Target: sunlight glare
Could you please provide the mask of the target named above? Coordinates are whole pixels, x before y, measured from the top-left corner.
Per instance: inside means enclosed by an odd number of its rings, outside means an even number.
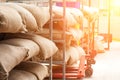
[[[112,0],[111,2],[112,6],[116,7],[120,7],[120,0]]]

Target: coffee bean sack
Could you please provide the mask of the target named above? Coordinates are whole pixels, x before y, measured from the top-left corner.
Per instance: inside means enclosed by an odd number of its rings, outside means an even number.
[[[54,42],[48,39],[36,34],[27,33],[23,33],[9,34],[10,33],[7,34],[3,37],[7,39],[10,38],[19,38],[28,39],[32,40],[39,45],[40,49],[40,51],[39,55],[38,55],[34,58],[38,58],[40,60],[44,60],[50,57],[56,53],[58,49]]]
[[[16,38],[12,38],[14,39],[9,39],[0,41],[0,43],[8,44],[16,46],[20,46],[25,48],[29,50],[28,53],[27,57],[24,59],[27,60],[33,57],[34,56],[38,55],[40,51],[40,48],[39,47],[34,41],[26,39]]]
[[[10,72],[8,78],[8,80],[38,80],[36,76],[32,73],[26,71],[20,70],[13,70],[11,71]]]
[[[66,17],[66,25],[65,26],[67,30],[72,27],[74,27],[77,23],[77,22],[70,12],[66,9],[66,15],[65,13]],[[53,18],[56,19],[60,19],[61,18],[62,19],[63,17],[63,8],[61,7],[53,6]],[[56,21],[55,24],[57,25],[54,27],[59,29],[60,26],[62,30],[64,27],[64,26],[60,24],[63,24],[63,22],[61,19],[61,21]]]
[[[29,4],[19,3],[19,5],[23,7],[28,10],[28,11],[32,13],[32,14],[35,18],[38,25],[39,29],[42,29],[43,25],[47,23],[50,18],[49,8],[47,7],[40,7],[35,5]]]
[[[54,55],[53,56],[53,61],[63,61],[64,60],[63,55],[64,54],[62,49],[60,50]],[[69,54],[68,49],[65,53],[65,61],[66,65],[67,63],[70,58],[70,52]]]
[[[20,70],[22,70],[33,73],[34,74],[37,76],[38,80],[43,80],[46,76],[47,78],[49,74],[48,73],[48,67],[39,63],[35,62],[27,61],[23,62],[20,63],[20,64],[15,67],[15,69]]]
[[[0,5],[0,33],[14,33],[23,32],[27,32],[26,26],[22,21],[22,19],[18,12],[12,8],[5,6]]]
[[[31,14],[33,13],[31,13],[26,9],[14,3],[6,3],[2,4],[2,5],[10,7],[16,10],[20,15],[24,24],[25,24],[28,31],[37,31],[38,29],[37,23],[35,17]]]
[[[0,73],[3,73],[0,75],[1,77],[5,75],[6,75],[17,65],[26,58],[28,51],[29,50],[22,47],[19,47],[6,44],[4,44],[0,43]]]

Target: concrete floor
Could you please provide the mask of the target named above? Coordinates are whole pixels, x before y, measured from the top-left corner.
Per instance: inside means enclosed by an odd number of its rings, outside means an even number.
[[[109,50],[104,53],[99,54],[95,57],[96,63],[96,64],[92,66],[94,71],[92,77],[90,78],[83,78],[83,80],[120,80],[120,42],[112,42],[110,45],[110,50]]]
[[[110,50],[106,51],[104,52],[106,53],[104,53],[97,54],[96,58],[95,56],[96,64],[92,65],[93,71],[93,75],[89,78],[75,79],[67,79],[70,80],[120,80],[120,42],[114,42],[110,43]],[[54,79],[57,80],[63,80],[61,79]]]

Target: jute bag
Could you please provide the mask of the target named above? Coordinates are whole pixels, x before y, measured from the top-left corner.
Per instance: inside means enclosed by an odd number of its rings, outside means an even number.
[[[68,60],[67,65],[71,65],[75,63],[79,60],[79,54],[75,47],[71,47],[68,49],[68,53],[70,54],[69,62]]]
[[[11,33],[22,32],[27,32],[26,26],[25,25],[22,21],[22,19],[18,12],[12,8],[5,6],[0,5],[0,33],[9,33],[7,32]]]
[[[67,10],[71,13],[74,18],[81,26],[79,27],[82,27],[82,25],[81,25],[83,21],[83,14],[81,10],[76,8],[67,8]]]
[[[28,39],[32,40],[38,44],[40,48],[40,52],[39,55],[38,55],[34,58],[39,58],[36,60],[44,60],[50,57],[56,53],[58,49],[54,42],[50,40],[39,35],[27,33],[18,33],[14,34],[5,34],[7,35],[3,37],[6,38],[19,38]]]
[[[63,57],[63,53],[64,55],[63,50],[59,50],[54,56],[53,54],[53,61],[63,61],[64,60]],[[70,53],[68,53],[68,49],[65,53],[65,61],[66,65],[67,63],[70,58]]]
[[[63,7],[53,6],[53,19],[61,19],[61,20],[53,21],[53,28],[59,30],[63,30],[64,28],[64,24],[62,18],[63,20],[64,15],[63,17]],[[65,27],[67,30],[71,27],[74,27],[77,23],[77,22],[70,12],[67,10],[66,9],[65,19],[65,23],[66,21]],[[49,25],[50,23],[50,21],[48,21],[46,25]],[[49,26],[44,26],[44,28],[49,28]]]
[[[28,50],[22,47],[19,47],[6,44],[0,44],[0,74],[1,72],[0,76],[0,80],[4,80],[5,77],[6,79],[6,77],[11,70],[22,61],[24,60],[27,54]]]
[[[80,40],[83,36],[83,31],[79,29],[70,28],[69,31],[73,37],[74,40]]]
[[[38,29],[37,23],[35,18],[34,17],[29,11],[22,7],[14,3],[5,3],[1,4],[1,5],[10,7],[16,10],[20,15],[22,19],[22,22],[25,24],[28,31],[37,31]]]
[[[77,23],[77,22],[70,12],[67,10],[66,11],[66,15],[65,13],[66,17],[66,28],[69,29],[70,27],[74,27]],[[63,17],[63,8],[61,7],[53,6],[53,15],[54,13],[53,17],[58,19]],[[63,30],[63,25],[60,25],[64,23],[62,21],[57,21],[55,22],[57,26],[58,25],[60,28],[61,26]],[[55,27],[57,27],[56,25]]]
[[[42,80],[46,77],[48,77],[48,67],[39,63],[30,61],[24,61],[26,62],[21,62],[20,64],[15,67],[15,69],[20,70],[22,70],[33,73],[34,74],[37,76],[38,80]]]
[[[63,31],[54,29],[52,33],[54,34],[52,34],[53,40],[59,40],[63,39]],[[40,31],[35,32],[35,34],[37,34],[46,38],[50,39],[50,35],[49,28],[44,28]],[[69,47],[71,43],[71,41],[73,38],[73,34],[71,34],[71,32],[66,31],[65,34],[66,38],[65,36],[66,40],[65,38],[66,42],[66,47]],[[54,43],[57,44],[57,42]],[[59,47],[61,47],[60,45]],[[75,32],[75,34],[76,34],[76,33]],[[77,35],[78,35],[78,34],[77,33]],[[76,37],[76,36],[75,35],[75,37]],[[58,43],[59,43],[59,42],[58,41]],[[57,47],[58,47],[58,46],[57,45]]]
[[[35,5],[29,4],[18,4],[23,7],[32,13],[32,14],[35,18],[37,22],[39,29],[41,30],[44,24],[47,23],[47,22],[50,18],[49,8],[47,7],[40,7]]]
[[[8,78],[8,80],[38,80],[36,76],[32,73],[26,71],[20,70],[13,70],[11,71],[10,72]]]
[[[24,59],[27,60],[33,57],[34,56],[38,55],[40,51],[39,45],[37,45],[34,41],[26,39],[17,38],[13,38],[13,39],[4,40],[0,41],[0,43],[11,44],[9,45],[19,46],[23,47],[29,50],[28,53],[27,57]]]
[[[68,65],[72,65],[78,61],[80,60],[82,55],[85,55],[85,51],[79,46],[71,46],[69,50],[70,56],[70,58],[68,62]]]
[[[28,31],[37,31],[38,29],[37,23],[35,17],[31,14],[33,13],[31,13],[26,9],[14,3],[5,3],[1,4],[1,5],[10,7],[16,10],[20,15],[22,19],[22,22],[25,24]],[[12,15],[12,14],[11,13],[11,15]]]

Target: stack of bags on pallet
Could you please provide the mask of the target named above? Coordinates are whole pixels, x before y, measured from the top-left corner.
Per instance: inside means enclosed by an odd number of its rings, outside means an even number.
[[[8,80],[42,80],[50,74],[48,74],[48,70],[47,66],[43,65],[39,63],[29,61],[25,61],[23,62],[22,62],[18,65],[12,70],[10,72],[8,78]]]
[[[90,39],[92,36],[92,34],[90,33],[93,33],[94,35],[94,45],[91,46],[94,46],[94,51],[95,49],[97,53],[104,53],[105,52],[103,40],[103,37],[99,35],[99,31],[96,35],[96,30],[97,32],[96,28],[96,26],[98,30],[99,28],[98,29],[99,25],[99,22],[98,24],[99,18],[99,12],[98,8],[97,8],[86,6],[83,5],[83,7],[82,5],[80,11],[81,9],[84,15],[83,22],[83,27],[86,28],[83,32],[86,34],[89,34]],[[91,32],[92,30],[92,28],[94,25],[94,31],[93,29],[94,32]],[[88,35],[86,38],[86,35],[83,36],[87,39]],[[86,44],[88,41],[85,41]],[[88,28],[89,27],[91,28]],[[95,34],[94,33],[95,32]]]
[[[56,53],[58,49],[54,42],[48,39],[36,34],[34,34],[35,32],[40,30],[45,23],[49,20],[49,8],[47,7],[40,7],[33,5],[24,4],[20,3],[0,3],[0,34],[1,32],[0,40],[1,38],[0,45],[0,51],[1,49],[0,56],[0,80],[7,80],[7,78],[10,80],[42,80],[46,77],[48,76],[48,68],[45,66],[39,63],[34,63],[34,61],[30,62],[26,62],[29,60],[33,57],[35,56],[39,56],[39,59],[44,60],[50,57]],[[18,66],[21,66],[19,69]]]
[[[82,4],[80,9],[82,10],[85,17],[86,18],[87,18],[89,22],[91,22],[95,20],[97,17],[98,19],[99,13],[99,12],[98,8],[88,6],[84,6],[84,4],[82,7]]]
[[[4,71],[8,73],[17,65],[18,65],[24,61],[26,61],[30,59],[35,56],[38,56],[40,60],[45,60],[55,54],[58,49],[56,45],[50,40],[38,35],[27,33],[6,33],[4,36],[4,40],[1,40],[0,42],[0,46],[3,48],[0,48],[4,51],[1,51],[1,58],[0,62],[4,64],[0,64],[5,67],[4,70],[9,69],[6,71]],[[46,77],[48,73],[48,69],[46,68],[44,69],[47,69],[46,74],[40,76],[39,74],[39,76],[37,75],[39,77],[44,77],[44,78]],[[37,73],[41,74],[42,72],[44,73],[42,70]],[[8,47],[4,47],[3,45],[9,45]],[[39,79],[37,80],[41,80],[43,79]],[[14,46],[13,48],[11,47]],[[18,46],[18,50],[17,48]],[[6,51],[7,49],[7,53]],[[17,80],[16,78],[15,80]],[[25,52],[22,52],[23,51]]]
[[[38,63],[33,63],[42,60],[46,60],[50,58],[52,55],[54,61],[58,61],[63,60],[63,47],[61,43],[51,41],[49,35],[50,35],[49,30],[50,18],[49,7],[40,7],[33,5],[21,3],[0,3],[0,33],[3,34],[0,38],[1,39],[0,44],[0,51],[1,49],[0,56],[0,80],[3,80],[8,77],[11,80],[17,80],[21,79],[20,77],[22,76],[26,78],[22,79],[23,80],[28,80],[26,79],[33,80],[41,80],[48,76],[48,70],[45,65],[44,67],[43,65]],[[65,33],[66,37],[65,42],[66,46],[65,55],[66,53],[65,60],[67,65],[72,65],[75,63],[80,59],[82,55],[85,56],[85,52],[79,43],[80,39],[83,37],[83,33],[80,28],[82,25],[83,17],[84,17],[82,12],[78,9],[74,8],[67,8],[66,11],[66,16]],[[55,40],[59,40],[63,39],[63,31],[64,27],[63,25],[63,21],[58,20],[53,22],[53,32],[52,32],[54,41]],[[54,19],[58,19],[63,18],[63,7],[53,6],[53,17]],[[32,59],[32,62],[27,62],[27,61]],[[26,68],[29,67],[28,69]],[[35,68],[38,67],[37,69]],[[22,75],[20,76],[17,75]],[[18,77],[17,79],[16,76]]]
[[[80,60],[81,56],[85,56],[85,53],[81,46],[79,44],[80,39],[82,38],[83,34],[82,30],[79,28],[82,27],[82,20],[83,16],[82,12],[78,9],[74,8],[66,8],[66,15],[65,13],[66,19],[66,24],[64,27],[63,16],[63,7],[53,6],[53,32],[52,30],[53,35],[51,36],[53,36],[53,40],[63,40],[63,31],[65,28],[65,37],[66,35],[65,40],[66,40],[65,42],[66,46],[65,55],[65,61],[67,65],[72,65],[76,63],[76,62]],[[53,61],[63,61],[63,44],[65,43],[59,42],[55,42],[56,46],[57,44],[58,49],[59,49],[55,55],[53,55]],[[42,32],[37,32],[35,33],[43,36],[47,38],[50,38],[48,37],[49,35],[49,31],[48,33],[49,27],[49,23],[50,25],[49,20],[43,27],[41,31]]]
[[[66,35],[66,47],[65,56],[65,60],[66,64],[71,66],[72,65],[76,63],[78,61],[80,61],[82,55],[83,57],[85,54],[84,50],[82,48],[79,44],[80,39],[82,38],[83,34],[82,30],[79,28],[82,27],[82,22],[83,16],[82,12],[78,9],[74,8],[66,8],[66,15],[65,13],[66,17],[66,25],[65,30],[66,28],[66,33],[69,33],[67,34]],[[54,6],[53,9],[54,18],[56,19],[56,18],[64,16],[63,15],[63,9],[62,7]],[[53,56],[53,60],[63,60],[63,53],[61,47],[63,45],[58,44],[57,45],[59,49],[59,51]],[[61,21],[56,21],[54,22],[56,25],[54,27],[60,30],[59,28],[62,28],[60,29],[64,28],[64,26],[59,24],[61,24]]]

